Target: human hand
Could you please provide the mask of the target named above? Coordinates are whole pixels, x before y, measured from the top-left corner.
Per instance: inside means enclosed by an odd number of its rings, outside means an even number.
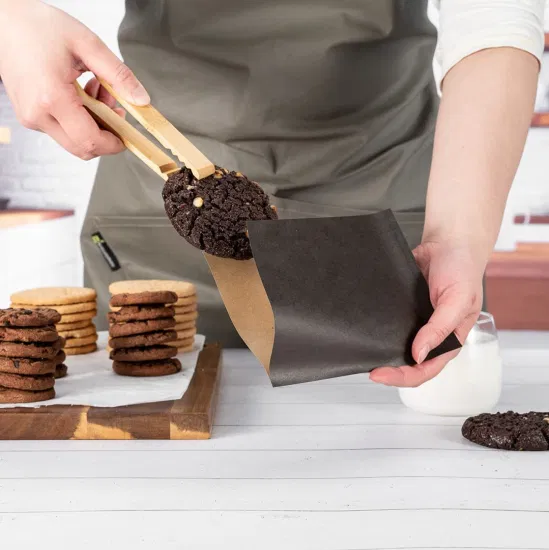
[[[482,282],[485,264],[468,246],[432,241],[423,243],[413,251],[416,261],[428,283],[431,301],[434,308],[434,312],[427,324],[421,328],[414,340],[412,347],[412,355],[417,362],[417,366],[383,367],[376,369],[370,373],[370,379],[375,382],[387,385],[401,387],[416,387],[436,376],[460,350],[450,352],[424,362],[428,353],[439,345],[454,331],[461,344],[465,342],[466,337],[475,324],[482,306]]]
[[[100,129],[94,120],[84,107],[74,87],[74,81],[85,72],[90,71],[109,82],[126,100],[137,105],[147,105],[150,101],[148,94],[127,66],[120,61],[93,32],[78,21],[62,11],[36,0],[0,0],[0,74],[19,121],[26,127],[47,133],[69,152],[85,160],[89,160],[100,155],[115,154],[124,149],[122,142],[110,132]],[[115,100],[101,88],[96,80],[91,80],[85,88],[88,93],[114,108]]]

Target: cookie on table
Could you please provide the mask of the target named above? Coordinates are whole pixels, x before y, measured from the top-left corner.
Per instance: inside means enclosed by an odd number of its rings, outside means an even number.
[[[166,330],[164,331],[150,332],[133,336],[110,338],[108,344],[113,349],[141,347],[146,347],[166,344],[176,339],[177,339],[177,333],[173,330]]]
[[[177,296],[175,293],[168,291],[145,291],[147,292],[114,294],[111,298],[110,303],[111,306],[128,306],[135,305],[158,304],[171,304],[177,301]]]
[[[0,403],[3,404],[31,403],[44,401],[53,399],[55,396],[55,388],[39,391],[31,391],[6,388],[0,387]]]
[[[189,298],[193,299],[196,298],[196,289],[195,285],[189,282],[176,280],[129,280],[113,282],[109,286],[109,291],[112,295],[128,293],[132,294],[137,293],[159,291],[163,291],[174,292],[178,297],[178,301],[184,299]],[[179,305],[176,301],[174,305]]]
[[[462,426],[462,436],[474,443],[487,447],[512,451],[549,451],[549,412],[540,412],[518,413],[510,411],[505,413],[483,414],[468,418]]]
[[[97,351],[97,344],[95,343],[81,346],[65,348],[65,352],[67,356],[71,356],[88,354]]]
[[[116,374],[123,376],[146,377],[164,376],[174,374],[181,370],[181,364],[179,360],[175,359],[169,359],[162,361],[140,362],[125,362],[113,361],[113,369]]]
[[[53,309],[45,308],[39,308],[31,310],[23,309],[10,308],[0,310],[0,326],[6,327],[29,328],[45,327],[51,325],[56,324],[61,320],[61,315]]]
[[[40,391],[47,390],[54,387],[55,381],[53,373],[38,375],[25,375],[0,372],[0,387],[31,391]]]
[[[54,358],[60,349],[64,346],[65,342],[63,338],[59,337],[55,342],[35,343],[13,342],[0,342],[0,357],[17,358],[25,358],[44,359],[49,360]]]
[[[67,375],[68,371],[68,367],[64,364],[60,364],[55,367],[55,369],[54,376],[56,380],[62,378],[63,378]]]
[[[64,305],[96,301],[97,295],[96,291],[90,288],[72,287],[44,287],[17,292],[11,295],[11,302],[14,304],[28,304],[34,306]]]
[[[173,358],[177,355],[177,349],[169,345],[157,345],[155,346],[113,349],[110,353],[110,359],[122,362],[132,362],[155,361]]]
[[[0,341],[11,342],[24,342],[28,343],[35,342],[55,342],[59,337],[54,325],[50,325],[42,327],[32,327],[28,328],[18,327],[0,327]]]
[[[143,320],[149,320],[173,317],[175,313],[175,307],[159,305],[141,306],[136,305],[132,306],[123,306],[117,311],[112,311],[107,314],[109,323]]]
[[[130,336],[160,331],[161,330],[173,328],[176,324],[174,318],[169,318],[165,319],[159,319],[144,321],[127,322],[123,323],[116,323],[109,326],[109,335],[113,338]]]
[[[82,328],[78,328],[69,330],[62,330],[58,329],[58,334],[63,337],[67,340],[71,338],[83,338],[89,336],[95,335],[97,334],[95,325],[90,324]]]
[[[94,299],[93,301],[80,303],[62,305],[58,304],[52,304],[47,307],[53,309],[62,315],[81,313],[86,311],[90,311],[96,309],[96,302]],[[17,308],[21,308],[32,309],[36,307],[31,304],[12,304],[12,307]]]
[[[14,358],[0,357],[0,372],[24,375],[33,375],[54,374],[56,367],[56,358],[49,360],[44,360],[28,358]]]
[[[70,338],[66,339],[65,346],[64,345],[65,353],[69,349],[87,346],[96,343],[98,338],[97,334],[93,334],[82,338]]]
[[[195,247],[211,255],[239,260],[252,259],[252,252],[249,239],[247,235],[246,222],[253,220],[274,220],[278,218],[276,210],[270,203],[268,196],[257,183],[253,182],[239,172],[230,171],[217,167],[213,175],[197,180],[189,169],[185,167],[170,176],[163,188],[163,195],[165,210],[176,231],[188,242]]]
[[[55,325],[57,329],[60,334],[64,332],[80,329],[84,329],[85,328],[94,326],[93,322],[89,319],[84,319],[86,320],[72,322],[68,323],[58,323]]]

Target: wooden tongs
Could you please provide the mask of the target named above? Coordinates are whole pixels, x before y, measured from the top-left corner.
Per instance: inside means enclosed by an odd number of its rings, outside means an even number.
[[[194,176],[199,180],[216,172],[213,163],[184,136],[157,110],[152,105],[142,106],[136,106],[126,101],[108,84],[101,80],[101,84],[118,102],[134,118],[167,149],[171,150],[180,161],[193,172]],[[88,95],[76,81],[75,85],[78,93],[82,99],[83,104],[97,122],[103,127],[117,136],[131,152],[165,180],[173,173],[180,169],[176,162],[167,154],[148,139],[140,132],[105,104]]]

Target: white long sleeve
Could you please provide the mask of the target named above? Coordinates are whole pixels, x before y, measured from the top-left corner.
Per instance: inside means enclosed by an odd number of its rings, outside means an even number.
[[[512,47],[526,51],[537,57],[540,61],[544,50],[544,22],[545,0],[429,0],[429,16],[438,29],[438,39],[433,64],[435,79],[440,94],[442,81],[449,70],[465,57],[483,49],[498,47]]]

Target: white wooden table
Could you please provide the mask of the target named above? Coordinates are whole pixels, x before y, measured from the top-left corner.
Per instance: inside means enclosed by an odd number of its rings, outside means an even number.
[[[549,453],[509,453],[472,446],[460,437],[462,419],[423,416],[403,408],[394,389],[375,386],[360,376],[272,390],[263,370],[246,351],[227,351],[214,439],[200,442],[0,442],[0,546],[9,550],[54,548],[89,549],[173,549],[336,550],[426,548],[549,549]],[[549,410],[549,333],[504,333],[505,385],[500,410]]]

